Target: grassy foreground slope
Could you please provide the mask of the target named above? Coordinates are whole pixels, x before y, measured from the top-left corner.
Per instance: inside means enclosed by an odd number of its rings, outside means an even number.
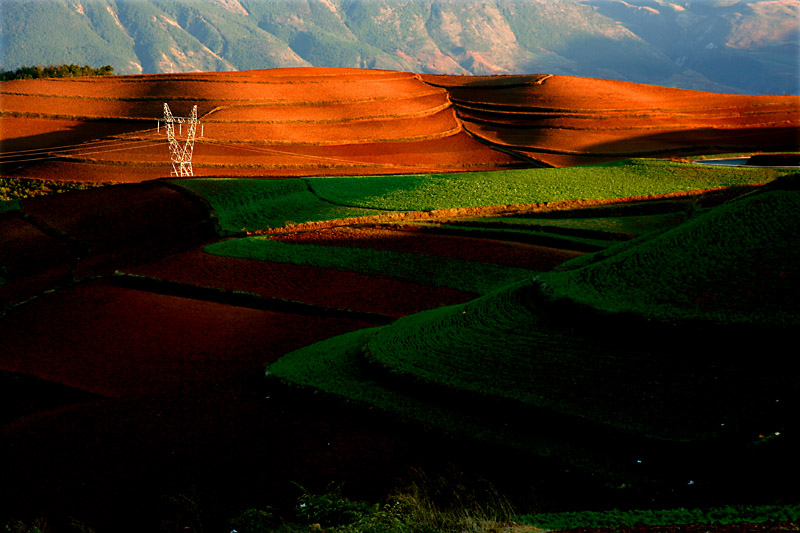
[[[783,179],[773,183],[765,190],[735,199],[668,232],[628,242],[594,255],[577,258],[563,267],[564,271],[543,274],[540,278],[554,295],[565,296],[598,309],[615,312],[632,312],[650,319],[665,320],[701,319],[724,324],[748,324],[769,327],[799,327],[800,319],[797,308],[798,296],[797,266],[800,262],[800,195],[795,181],[785,183],[794,190],[781,189]]]
[[[483,403],[489,423],[515,413],[508,430],[517,432],[516,442],[526,447],[532,429],[544,434],[542,421],[563,416],[561,433],[569,434],[575,424],[587,423],[597,431],[619,431],[633,439],[646,438],[653,442],[698,443],[711,439],[724,449],[748,447],[766,437],[779,443],[797,428],[793,392],[797,386],[797,363],[781,347],[800,322],[796,306],[800,290],[794,270],[799,262],[800,193],[796,178],[783,180],[703,214],[670,231],[656,233],[567,263],[565,270],[522,281],[471,302],[412,315],[367,335],[333,339],[289,354],[271,366],[268,373],[284,380],[373,404],[418,419],[417,411],[408,407],[409,398],[423,396],[457,409],[459,404]],[[690,306],[704,280],[715,293],[702,307]],[[622,305],[626,298],[648,302],[653,308]],[[453,420],[444,415],[433,424],[452,429]],[[508,440],[508,434],[487,430],[490,439]],[[586,464],[585,455],[573,454],[566,460]],[[368,379],[372,387],[362,388],[357,381]],[[318,381],[322,367],[330,375]]]

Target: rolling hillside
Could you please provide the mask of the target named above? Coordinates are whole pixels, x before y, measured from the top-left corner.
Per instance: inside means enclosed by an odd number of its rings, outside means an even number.
[[[114,66],[116,72],[125,74],[236,70],[307,66],[385,69],[437,74],[527,74],[539,72],[586,77],[595,77],[710,91],[758,94],[798,94],[797,56],[800,45],[800,4],[798,0],[677,3],[664,0],[561,0],[557,1],[477,0],[291,0],[270,3],[259,0],[149,1],[115,0],[47,1],[8,0],[4,3],[0,37],[3,42],[2,69],[12,70],[22,65],[72,63]]]
[[[454,487],[462,482],[453,472],[497,486],[526,512],[612,506],[698,506],[798,502],[797,478],[797,365],[782,348],[797,333],[797,168],[700,165],[674,159],[726,152],[798,152],[797,97],[725,95],[569,76],[453,77],[395,71],[307,68],[12,81],[0,85],[3,192],[15,199],[0,202],[0,383],[2,430],[0,469],[11,490],[0,502],[0,522],[30,524],[41,517],[55,528],[131,532],[191,529],[222,532],[244,508],[268,508],[280,518],[293,518],[299,496],[337,484],[375,502],[421,471]],[[163,127],[156,122],[166,101],[178,116],[198,104],[204,136],[196,141],[193,178],[171,179]],[[33,197],[23,194],[32,182],[39,193],[112,181],[115,185]]]
[[[136,182],[170,175],[165,128],[159,126],[165,101],[176,116],[187,115],[196,103],[202,125],[194,148],[193,167],[197,176],[289,176],[417,173],[495,169],[522,166],[566,166],[644,156],[658,157],[737,152],[748,150],[779,151],[797,148],[800,107],[797,97],[714,94],[607,80],[543,75],[492,77],[432,76],[393,71],[317,68],[301,68],[235,72],[4,81],[0,87],[0,141],[3,147],[0,170],[2,176],[88,182]]]

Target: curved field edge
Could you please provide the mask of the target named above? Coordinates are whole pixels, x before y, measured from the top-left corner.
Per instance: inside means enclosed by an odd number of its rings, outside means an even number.
[[[782,319],[747,325],[721,322],[708,315],[691,315],[653,324],[640,314],[602,310],[575,303],[560,293],[557,301],[530,282],[521,283],[463,305],[436,309],[407,317],[370,335],[358,363],[365,364],[364,353],[373,361],[371,376],[400,390],[401,395],[427,384],[439,387],[433,397],[451,397],[465,389],[485,397],[489,404],[494,396],[506,397],[646,435],[670,439],[692,439],[724,436],[729,442],[744,442],[767,427],[782,428],[788,423],[787,410],[792,382],[792,361],[781,361],[779,346],[791,335]],[[653,253],[646,248],[648,242],[662,243],[675,231],[698,241],[693,253],[716,255],[714,231],[699,238],[693,231],[695,225],[725,232],[742,224],[737,217],[741,215],[753,226],[770,228],[773,220],[797,211],[793,203],[779,210],[767,201],[772,197],[798,197],[791,189],[793,181],[787,178],[756,194],[752,194],[713,210],[678,228],[621,248],[643,247],[645,259]],[[740,254],[768,257],[763,247],[754,252],[749,246],[752,239],[737,237]],[[755,372],[743,354],[762,353],[763,371]],[[599,349],[605,356],[588,370],[586,364]],[[781,243],[762,235],[754,238],[781,249]],[[541,380],[540,390],[530,391],[530,378]],[[589,407],[584,397],[588,390],[595,396]],[[603,260],[589,266],[603,271]],[[751,204],[759,207],[761,215],[747,209]],[[530,372],[518,371],[527,360]],[[726,223],[722,220],[732,212],[736,216]],[[651,270],[646,260],[638,269]],[[733,244],[722,241],[718,245],[736,248]],[[796,318],[796,311],[789,305],[788,313]],[[530,353],[536,354],[537,361],[530,362]],[[727,387],[736,382],[735,394]],[[549,275],[569,276],[569,271]],[[782,224],[774,224],[780,236]],[[722,370],[726,379],[716,380]],[[401,384],[392,374],[405,378]],[[692,276],[691,268],[681,273]]]
[[[562,271],[542,274],[540,278],[554,294],[567,297],[595,308],[615,312],[630,312],[657,320],[703,319],[725,324],[746,324],[770,327],[797,327],[800,322],[796,307],[797,289],[796,266],[800,261],[800,176],[788,176],[769,185],[765,189],[740,197],[693,218],[670,230],[655,233],[626,242],[589,256],[578,257],[562,265]]]
[[[737,355],[749,349],[771,353],[800,321],[795,305],[798,290],[791,271],[799,260],[800,236],[796,230],[800,193],[773,188],[726,204],[671,230],[616,246],[603,253],[583,256],[566,263],[589,263],[585,267],[542,274],[536,282],[523,282],[459,306],[437,309],[402,318],[371,337],[364,352],[378,365],[416,380],[544,407],[661,438],[696,438],[705,434],[727,433],[736,425],[752,425],[758,420],[742,415],[758,402],[759,394],[785,395],[792,383],[742,366]],[[711,287],[723,295],[703,309],[684,302],[699,295],[691,280],[699,280],[699,287]],[[741,385],[733,396],[716,382],[721,371],[729,382]],[[741,290],[763,281],[762,292]],[[618,285],[635,285],[628,296]],[[590,290],[595,299],[580,298]],[[791,371],[791,361],[778,365]],[[627,262],[615,261],[620,254]]]
[[[787,172],[778,170],[726,168],[721,172],[708,172],[708,168],[697,165],[646,159],[638,159],[590,166],[553,169],[524,169],[443,174],[407,175],[347,178],[308,178],[309,186],[318,196],[332,203],[357,207],[398,211],[427,211],[439,209],[503,205],[532,204],[576,200],[610,199],[660,195],[741,185],[761,185]]]
[[[302,178],[279,180],[258,180],[243,178],[200,178],[173,180],[176,184],[192,190],[205,197],[214,209],[224,230],[231,232],[256,231],[308,223],[317,223],[341,219],[359,219],[378,216],[395,217],[404,212],[416,217],[435,211],[496,206],[538,206],[559,202],[607,201],[675,195],[728,187],[760,185],[788,172],[780,169],[714,167],[646,159],[636,159],[591,166],[550,169],[527,169],[437,174]]]
[[[447,287],[480,294],[486,293],[532,275],[533,271],[519,268],[426,255],[365,248],[350,248],[301,244],[289,244],[262,236],[252,236],[218,242],[207,246],[204,250],[209,253],[225,256],[267,261],[310,265],[352,271],[364,274],[389,277],[441,287]]]
[[[640,437],[667,442],[698,442],[721,438],[730,444],[750,440],[754,434],[782,431],[790,422],[782,404],[769,402],[789,400],[793,386],[791,362],[780,362],[776,356],[763,356],[784,373],[776,377],[763,370],[757,371],[731,354],[731,350],[748,346],[754,350],[778,344],[789,335],[771,331],[737,330],[698,324],[679,326],[651,323],[631,316],[600,313],[565,299],[552,300],[534,284],[522,282],[516,286],[463,304],[425,311],[400,319],[372,335],[361,352],[375,375],[409,390],[425,389],[431,394],[459,398],[465,404],[489,404],[496,413],[515,413],[518,419],[559,415],[572,426],[582,423],[628,433],[627,441]],[[773,337],[774,342],[752,341],[760,335]]]
[[[671,526],[694,525],[723,526],[741,524],[787,524],[786,530],[797,530],[797,523],[800,519],[800,504],[788,504],[786,505],[742,505],[719,507],[704,509],[688,509],[684,508],[657,510],[620,510],[568,512],[520,515],[515,517],[515,521],[547,530],[557,530],[580,528],[613,528],[643,526]],[[789,527],[790,523],[795,523],[795,527]]]
[[[511,448],[553,459],[567,468],[576,466],[584,470],[601,474],[604,479],[650,481],[650,476],[637,471],[615,457],[609,457],[597,449],[596,442],[571,438],[558,431],[531,431],[531,424],[536,425],[537,420],[513,421],[494,412],[478,412],[465,407],[459,398],[452,399],[445,396],[428,394],[423,391],[402,386],[398,388],[370,372],[364,361],[362,352],[364,344],[381,328],[368,328],[339,335],[286,354],[267,368],[266,375],[268,380],[281,385],[339,401],[346,405],[369,410],[378,408],[401,423],[413,422],[435,432],[458,438],[468,438],[498,446]]]

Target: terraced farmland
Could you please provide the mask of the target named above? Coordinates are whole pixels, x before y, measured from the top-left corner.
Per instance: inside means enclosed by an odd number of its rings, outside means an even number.
[[[197,175],[233,176],[248,175],[268,176],[385,173],[476,168],[499,168],[520,163],[520,159],[489,149],[463,132],[445,90],[429,86],[410,73],[337,69],[289,69],[272,71],[111,77],[84,79],[45,79],[4,82],[0,110],[3,124],[4,172],[17,176],[87,181],[141,181],[170,175],[164,129],[157,131],[164,101],[170,104],[174,116],[187,115],[196,102],[203,127],[192,162]]]
[[[492,78],[466,81],[462,78],[426,74],[422,79],[434,85],[446,88],[466,130],[490,144],[518,151],[546,164],[557,166],[584,164],[634,156],[681,156],[700,153],[735,152],[740,147],[763,149],[793,150],[798,141],[797,130],[800,108],[796,97],[723,95],[614,81],[560,76],[519,77],[511,75],[503,84]]]
[[[484,107],[542,107],[612,116],[629,104],[635,115],[649,106],[675,118],[678,109],[717,131],[744,131],[743,153],[797,146],[795,117],[781,127],[796,137],[774,136],[771,124],[719,118],[760,106],[761,97],[707,97],[719,113],[694,113],[700,96],[686,92],[544,76],[461,79],[340,68],[12,82],[2,84],[2,177],[13,200],[0,203],[0,385],[5,393],[2,470],[13,490],[0,505],[2,517],[85,517],[95,530],[156,531],[175,502],[197,501],[211,530],[222,530],[244,505],[270,505],[283,514],[295,504],[299,488],[322,492],[332,481],[373,499],[420,469],[443,476],[456,470],[489,480],[526,501],[545,493],[547,510],[586,505],[696,505],[798,501],[797,487],[782,482],[797,475],[797,362],[785,354],[797,330],[798,188],[793,169],[708,166],[595,152],[576,141],[539,152],[524,143],[504,152],[465,115],[467,97],[482,95]],[[202,110],[206,138],[197,142],[193,179],[167,179],[166,142],[152,130],[164,99],[181,115],[196,101]],[[696,139],[694,125],[687,128],[654,151],[684,154]],[[140,182],[36,196],[70,181],[96,185],[101,181]],[[647,126],[623,122],[626,135],[663,124],[648,114]],[[597,157],[602,164],[540,169],[540,163],[588,162]],[[763,97],[783,113],[796,105],[781,97]],[[25,175],[40,186],[27,194]],[[565,110],[560,120],[585,120]]]

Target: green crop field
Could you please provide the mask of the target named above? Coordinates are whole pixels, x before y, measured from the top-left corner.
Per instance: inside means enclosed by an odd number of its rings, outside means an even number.
[[[637,312],[650,318],[667,319],[710,318],[718,322],[797,326],[800,322],[795,305],[797,294],[792,288],[794,271],[800,259],[800,193],[778,189],[737,199],[689,221],[673,230],[626,243],[592,257],[579,257],[564,267],[572,267],[569,272],[544,274],[540,278],[556,293],[604,310]]]
[[[769,182],[784,173],[776,169],[756,169],[721,167],[706,167],[672,162],[641,159],[593,166],[552,169],[533,169],[447,174],[350,177],[321,177],[292,180],[217,179],[203,178],[174,181],[205,197],[213,207],[224,229],[230,231],[254,230],[281,227],[287,224],[373,215],[389,211],[422,211],[442,209],[594,199],[607,199],[669,194],[679,192],[742,185],[754,185]]]
[[[553,169],[529,169],[449,174],[338,178],[309,178],[309,185],[318,196],[334,203],[358,207],[404,211],[445,209],[465,207],[537,203],[574,200],[623,198],[666,194],[678,192],[738,185],[751,185],[765,183],[786,172],[772,169],[749,169],[726,167],[715,168],[657,160],[638,159],[599,165]]]
[[[367,249],[285,243],[264,237],[248,237],[219,242],[206,247],[207,252],[219,255],[267,261],[310,265],[351,271],[378,276],[385,276],[443,287],[449,287],[480,294],[488,292],[523,278],[532,276],[534,272],[523,269],[426,255]]]
[[[515,228],[530,229],[538,228],[555,233],[576,232],[587,231],[599,234],[608,233],[612,235],[609,239],[616,235],[623,239],[629,238],[676,225],[686,220],[689,213],[685,210],[647,215],[641,215],[575,218],[545,218],[534,216],[523,217],[517,216],[509,216],[487,217],[472,219],[463,219],[452,222],[463,225],[492,228],[496,227],[511,229]]]
[[[305,180],[205,179],[175,180],[180,185],[196,192],[204,197],[211,203],[223,229],[230,231],[255,230],[283,226],[289,223],[314,221],[373,215],[377,212],[371,209],[351,208],[326,203],[309,191]]]
[[[623,449],[626,437],[641,448],[708,442],[755,446],[765,435],[779,444],[793,425],[795,365],[779,348],[798,324],[795,267],[800,261],[800,192],[790,177],[717,207],[698,212],[686,222],[572,260],[559,269],[507,285],[470,302],[417,313],[365,334],[336,338],[291,353],[270,367],[270,375],[284,382],[303,384],[458,433],[469,426],[468,434],[565,458],[551,434],[531,438],[528,417],[562,436],[586,423],[588,432],[613,432],[614,452],[571,448],[565,461],[617,475],[611,456]],[[415,401],[432,400],[437,406],[421,415]],[[758,352],[762,365],[755,365],[744,355]],[[463,412],[479,404],[482,414]]]

